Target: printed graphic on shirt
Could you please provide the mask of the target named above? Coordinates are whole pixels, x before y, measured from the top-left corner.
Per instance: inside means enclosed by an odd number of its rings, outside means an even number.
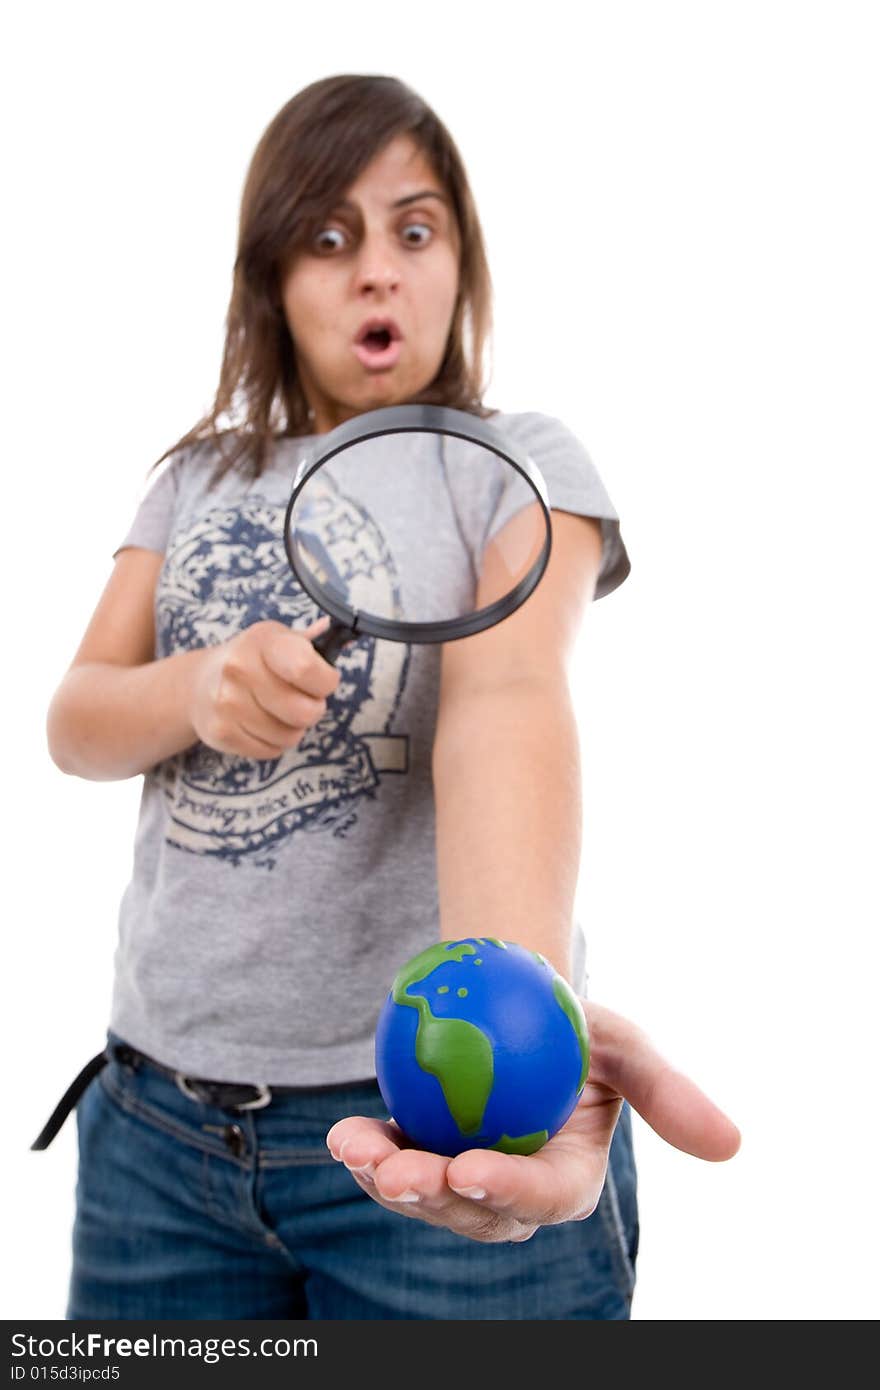
[[[328,832],[343,837],[357,822],[359,802],[377,795],[382,775],[408,772],[408,738],[390,730],[406,684],[411,649],[405,644],[366,638],[345,647],[335,663],[342,677],[322,720],[279,758],[261,761],[220,753],[201,743],[156,768],[171,809],[168,843],[190,852],[272,868],[281,843],[295,834]],[[172,538],[159,582],[156,605],[157,655],[221,643],[258,621],[272,619],[301,630],[321,614],[290,571],[282,538],[285,508],[252,495],[200,515]],[[325,562],[332,576],[357,589],[361,604],[397,614],[403,612],[394,561],[374,520],[328,481],[322,501]]]

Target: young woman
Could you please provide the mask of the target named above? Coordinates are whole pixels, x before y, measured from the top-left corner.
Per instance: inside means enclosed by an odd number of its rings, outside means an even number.
[[[262,135],[246,178],[221,380],[212,412],[174,446],[116,553],[114,570],[48,715],[49,750],[61,770],[95,780],[144,775],[133,875],[123,899],[107,1047],[80,1078],[77,1204],[68,1318],[627,1318],[633,1288],[638,1226],[628,1098],[670,1142],[708,1159],[728,1158],[739,1144],[736,1129],[691,1083],[667,1067],[634,1026],[590,1002],[591,1077],[572,1119],[540,1153],[527,1157],[475,1150],[451,1159],[407,1147],[383,1106],[374,1075],[373,1032],[396,968],[440,937],[497,936],[539,951],[582,991],[584,941],[572,921],[581,832],[577,740],[566,669],[587,604],[620,584],[630,569],[616,514],[584,448],[558,419],[533,411],[502,413],[482,404],[481,362],[490,322],[490,284],[478,219],[459,154],[440,120],[410,89],[392,77],[341,76],[312,83],[284,106]],[[281,525],[296,462],[323,434],[363,411],[420,400],[479,414],[527,450],[547,479],[553,518],[552,560],[535,594],[497,628],[443,647],[353,643],[331,667],[311,644],[326,625],[285,564]],[[394,497],[362,519],[375,564],[403,585],[425,557],[424,541],[387,546]]]

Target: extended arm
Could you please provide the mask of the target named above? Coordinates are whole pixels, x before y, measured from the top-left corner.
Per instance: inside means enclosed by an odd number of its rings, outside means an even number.
[[[433,761],[437,827],[437,856],[442,938],[486,936],[512,940],[541,953],[570,980],[570,944],[582,829],[578,734],[568,687],[568,663],[583,613],[593,596],[601,555],[601,537],[596,521],[554,511],[551,561],[538,589],[516,613],[488,632],[446,645],[443,652],[440,703]],[[480,606],[495,595],[479,594]]]
[[[444,937],[498,934],[538,950],[563,971],[567,958],[580,835],[579,778],[575,733],[567,688],[567,664],[584,608],[593,595],[601,544],[597,523],[554,511],[554,550],[544,579],[524,606],[498,627],[444,648],[442,693],[434,760],[441,923]],[[394,1122],[354,1116],[336,1122],[326,1137],[331,1154],[348,1167],[360,1187],[386,1209],[486,1242],[527,1240],[540,1225],[586,1218],[596,1207],[604,1183],[611,1141],[624,1097],[669,1144],[709,1161],[728,1160],[740,1146],[739,1130],[692,1081],[668,1063],[634,1024],[607,1009],[584,1000],[591,1041],[590,1074],[572,1116],[539,1152],[527,1156],[474,1148],[450,1158],[411,1147]]]

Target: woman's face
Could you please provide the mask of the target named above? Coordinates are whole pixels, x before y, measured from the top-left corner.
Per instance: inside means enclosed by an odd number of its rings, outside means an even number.
[[[421,150],[409,136],[398,136],[375,157],[316,231],[311,241],[282,272],[279,290],[304,392],[314,415],[314,433],[323,433],[361,412],[406,401],[433,381],[443,359],[456,302],[459,279],[459,236],[451,201]],[[387,347],[385,335],[358,345],[370,319],[389,322],[394,340]]]

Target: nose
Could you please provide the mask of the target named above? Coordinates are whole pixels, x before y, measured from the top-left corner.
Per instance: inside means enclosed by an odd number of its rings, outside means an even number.
[[[363,237],[356,265],[356,287],[359,292],[369,289],[390,292],[398,287],[401,275],[397,249],[384,236]]]

